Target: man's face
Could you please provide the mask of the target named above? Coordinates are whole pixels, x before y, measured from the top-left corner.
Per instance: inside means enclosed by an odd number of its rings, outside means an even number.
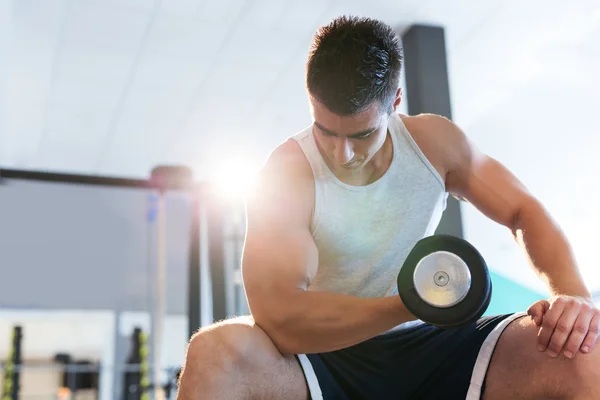
[[[312,113],[314,121],[316,141],[328,162],[334,173],[346,174],[359,171],[365,166],[382,147],[386,139],[389,115],[381,111],[378,103],[358,114],[350,116],[340,116],[331,112],[323,105],[314,99],[310,99]]]

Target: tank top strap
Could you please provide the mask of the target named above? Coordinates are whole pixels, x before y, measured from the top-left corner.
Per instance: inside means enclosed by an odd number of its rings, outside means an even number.
[[[315,140],[313,132],[313,124],[294,135],[293,138],[297,141],[306,157],[312,169],[315,180],[320,181],[328,175],[328,169],[322,157]]]

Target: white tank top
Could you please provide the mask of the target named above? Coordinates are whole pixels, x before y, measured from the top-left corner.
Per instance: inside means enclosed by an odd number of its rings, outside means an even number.
[[[317,274],[309,286],[309,290],[332,292],[368,298],[397,294],[396,277],[406,257],[417,241],[435,232],[446,206],[447,194],[443,180],[416,144],[399,116],[393,112],[388,128],[393,144],[393,155],[390,167],[376,182],[363,186],[353,186],[342,182],[333,174],[321,156],[314,138],[312,125],[292,137],[299,143],[311,166],[315,180],[315,207],[310,229],[319,252],[319,262]]]

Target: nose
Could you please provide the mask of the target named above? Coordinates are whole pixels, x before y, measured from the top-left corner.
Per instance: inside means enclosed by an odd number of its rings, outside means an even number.
[[[349,162],[354,158],[354,153],[353,146],[350,140],[342,137],[337,139],[334,151],[334,156],[337,163],[341,165],[347,164]]]

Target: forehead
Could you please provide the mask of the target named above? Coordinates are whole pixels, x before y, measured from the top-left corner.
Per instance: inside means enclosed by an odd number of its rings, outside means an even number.
[[[313,99],[310,100],[313,118],[317,124],[329,130],[341,135],[350,135],[354,134],[358,131],[376,128],[381,124],[383,116],[376,104],[366,110],[354,115],[342,116],[331,112],[324,105]]]

